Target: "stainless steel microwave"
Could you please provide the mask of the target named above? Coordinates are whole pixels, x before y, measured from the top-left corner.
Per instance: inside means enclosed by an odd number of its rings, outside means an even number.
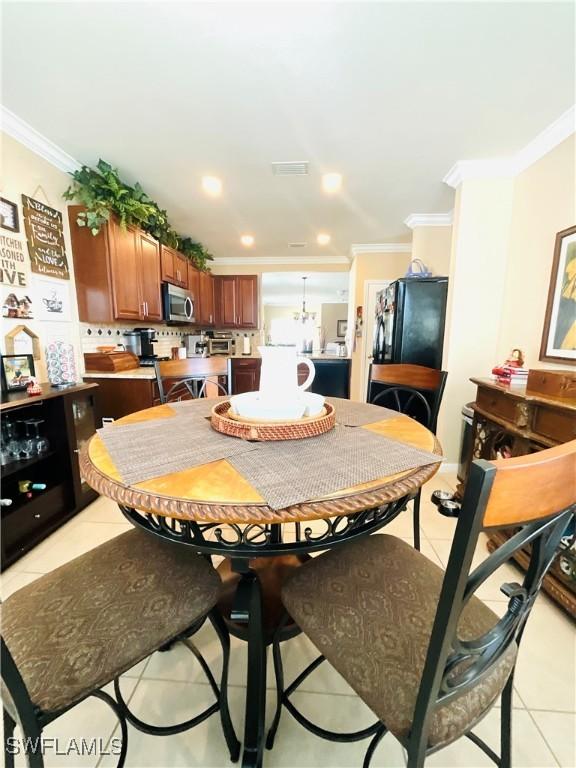
[[[190,324],[195,322],[195,303],[193,294],[187,290],[167,283],[163,283],[163,305],[164,319],[166,323],[171,325],[180,324]]]

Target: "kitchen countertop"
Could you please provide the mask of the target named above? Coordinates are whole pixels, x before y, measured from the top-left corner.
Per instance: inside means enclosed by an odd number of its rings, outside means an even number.
[[[150,366],[146,366],[123,371],[113,372],[86,371],[84,375],[84,379],[129,379],[150,380],[155,379],[155,374],[154,367]],[[344,357],[332,354],[320,353],[306,353],[301,356],[313,360],[324,360],[343,361],[350,360],[349,356]],[[245,356],[238,352],[237,354],[229,356],[232,359],[260,359],[260,355],[257,353]]]

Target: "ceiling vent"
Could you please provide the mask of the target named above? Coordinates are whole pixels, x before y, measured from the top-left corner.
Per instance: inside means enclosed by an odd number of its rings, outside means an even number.
[[[272,162],[272,173],[276,176],[304,176],[309,174],[309,161],[283,161],[281,162]]]
[[[307,244],[306,242],[290,242],[292,243],[288,243],[288,247],[291,248],[304,248],[308,245]]]

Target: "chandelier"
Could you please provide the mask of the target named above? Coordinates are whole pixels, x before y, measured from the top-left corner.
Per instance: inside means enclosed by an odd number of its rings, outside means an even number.
[[[313,312],[310,313],[306,311],[306,284],[307,276],[302,277],[303,285],[302,311],[294,313],[294,321],[300,321],[304,324],[309,320],[315,320],[317,314]]]

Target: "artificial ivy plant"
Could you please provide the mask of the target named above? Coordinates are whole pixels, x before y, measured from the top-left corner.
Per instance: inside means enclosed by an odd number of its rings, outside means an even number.
[[[100,159],[95,169],[87,166],[71,173],[73,182],[63,195],[66,200],[77,201],[86,208],[77,215],[77,225],[88,227],[93,235],[97,235],[112,213],[117,216],[122,227],[136,226],[150,234],[163,244],[178,250],[202,270],[206,270],[208,261],[213,259],[212,255],[198,242],[189,237],[180,236],[170,225],[166,211],[162,209],[144,191],[138,182],[133,187],[120,180],[117,169]]]

